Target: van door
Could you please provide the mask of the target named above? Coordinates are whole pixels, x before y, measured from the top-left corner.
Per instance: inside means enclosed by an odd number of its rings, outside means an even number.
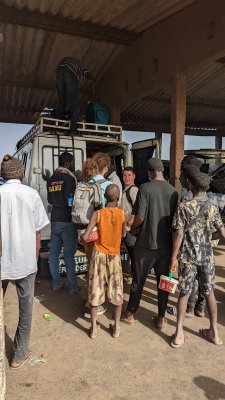
[[[159,139],[151,139],[133,143],[131,148],[133,159],[133,166],[136,173],[136,179],[135,181],[137,186],[139,186],[149,180],[147,170],[147,163],[148,159],[153,157],[160,158],[161,154],[161,140]]]
[[[41,197],[48,215],[50,219],[51,211],[51,207],[48,203],[47,198],[47,181],[53,173],[53,172],[58,166],[58,158],[60,154],[66,151],[74,155],[75,163],[75,170],[82,170],[82,165],[86,158],[86,145],[85,141],[73,140],[69,137],[62,137],[58,138],[45,136],[46,137],[38,137],[39,145],[39,153],[39,193]],[[42,239],[45,240],[50,238],[50,225],[42,229]]]

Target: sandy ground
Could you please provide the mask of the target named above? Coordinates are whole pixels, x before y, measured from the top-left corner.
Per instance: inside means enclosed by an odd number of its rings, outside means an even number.
[[[29,366],[25,365],[19,371],[12,371],[7,367],[7,400],[51,400],[89,399],[106,400],[153,400],[157,399],[172,400],[220,400],[225,399],[225,246],[220,246],[215,250],[217,279],[215,291],[218,303],[218,312],[219,332],[224,344],[218,347],[202,339],[198,332],[199,328],[208,326],[208,318],[196,318],[185,321],[186,330],[190,335],[190,340],[179,350],[172,349],[169,344],[175,325],[175,317],[168,316],[168,324],[164,333],[158,332],[154,327],[153,318],[156,314],[156,289],[154,277],[150,276],[146,284],[136,322],[132,327],[122,323],[120,339],[115,340],[110,335],[108,329],[112,314],[112,308],[108,305],[106,314],[98,318],[101,325],[99,337],[95,340],[88,339],[89,321],[82,317],[85,289],[75,296],[70,296],[65,289],[53,294],[48,280],[37,279],[35,295],[41,300],[34,302],[33,323],[30,349],[37,355],[48,351],[47,362]],[[14,285],[10,284],[5,297],[6,353],[9,360],[12,347],[12,341],[17,323],[18,313],[17,297]],[[54,321],[47,321],[42,317],[45,312],[54,317]],[[125,307],[128,299],[129,285],[125,284]],[[170,296],[170,305],[175,305],[176,297]],[[79,277],[79,283],[85,287],[86,281]]]

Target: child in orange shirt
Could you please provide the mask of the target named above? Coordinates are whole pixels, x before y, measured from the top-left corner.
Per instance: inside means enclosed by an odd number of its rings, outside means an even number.
[[[107,291],[108,300],[115,306],[115,322],[112,328],[112,336],[118,339],[120,331],[120,321],[123,299],[123,279],[120,252],[121,237],[126,235],[126,228],[124,211],[117,207],[120,193],[118,186],[113,183],[106,188],[105,196],[107,203],[106,207],[95,212],[92,217],[82,238],[87,241],[91,232],[96,225],[98,228],[98,238],[94,244],[94,249],[90,265],[88,291],[89,297],[89,301],[91,308],[91,319],[90,338],[95,339],[97,335],[97,331],[99,327],[97,324],[97,307],[105,302],[105,292]]]

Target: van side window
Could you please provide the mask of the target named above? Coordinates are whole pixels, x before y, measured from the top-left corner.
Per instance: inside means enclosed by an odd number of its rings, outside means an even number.
[[[84,161],[83,152],[81,149],[75,149],[74,154],[75,152],[75,170],[82,170],[82,166]]]
[[[27,153],[26,165],[25,172],[25,176],[28,180],[31,164],[32,155],[32,151],[31,149],[29,153]]]
[[[45,175],[48,180],[52,174],[54,169],[53,162],[53,148],[51,147],[43,147],[42,152],[43,150],[43,154],[42,161],[43,162],[42,169],[43,174]]]
[[[24,170],[26,170],[26,166],[27,158],[28,154],[27,153],[23,153],[22,155],[22,159],[24,168]]]
[[[42,151],[42,171],[44,176],[45,176],[48,180],[53,173],[53,172],[58,166],[58,160],[59,152],[61,153],[60,154],[66,151],[67,151],[72,154],[74,154],[75,160],[75,170],[80,169],[81,171],[84,160],[83,150],[78,148],[73,150],[72,148],[60,147],[60,149],[59,150],[57,146],[53,147],[49,146],[43,146]]]

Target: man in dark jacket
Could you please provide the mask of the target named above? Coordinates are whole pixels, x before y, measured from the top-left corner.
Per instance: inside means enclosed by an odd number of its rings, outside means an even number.
[[[135,247],[133,280],[130,291],[130,296],[124,320],[128,323],[134,322],[134,316],[139,306],[144,285],[150,269],[154,268],[158,287],[160,276],[169,274],[169,267],[172,248],[172,222],[178,199],[178,195],[173,186],[166,182],[163,176],[163,164],[161,160],[155,158],[148,160],[148,170],[150,181],[140,186],[136,201],[133,209],[134,221],[131,227],[131,234],[136,235],[136,230],[140,228],[137,238]],[[165,327],[166,321],[164,317],[166,310],[169,293],[158,288],[158,315],[156,319],[156,327],[161,330]]]
[[[61,288],[63,284],[62,278],[59,273],[59,256],[63,245],[64,249],[64,258],[69,286],[69,292],[72,294],[77,291],[77,282],[75,270],[75,262],[74,257],[77,247],[77,231],[75,226],[71,221],[71,217],[72,201],[76,185],[75,177],[72,172],[74,169],[74,159],[71,153],[64,152],[59,157],[59,167],[54,172],[48,181],[47,185],[48,197],[48,202],[52,205],[51,222],[51,243],[49,257],[49,266],[52,279],[53,291]]]

